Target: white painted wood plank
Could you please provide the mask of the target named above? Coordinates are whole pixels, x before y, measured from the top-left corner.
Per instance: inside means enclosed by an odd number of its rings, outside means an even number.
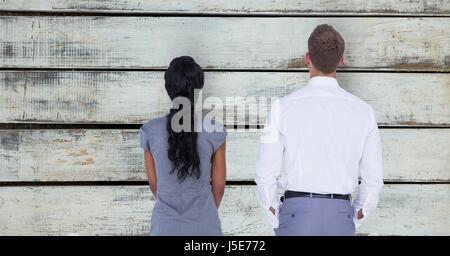
[[[143,153],[139,146],[139,136],[137,130],[0,130],[0,181],[102,181],[147,180],[143,165]],[[381,129],[382,134],[384,169],[384,177],[386,181],[414,182],[450,181],[450,129]],[[259,132],[234,132],[230,129],[227,144],[227,156],[228,180],[254,180],[255,166],[259,137]]]
[[[170,1],[164,0],[153,0],[149,1],[135,0],[115,0],[111,1],[97,0],[83,1],[85,0],[3,0],[0,4],[0,10],[9,11],[35,11],[58,12],[94,12],[117,13],[197,13],[220,14],[265,14],[288,15],[344,15],[348,14],[355,15],[450,15],[450,4],[448,1],[430,0],[425,1],[419,0],[400,1],[384,0],[373,1],[357,0],[338,0],[334,1],[324,0],[313,1],[303,0],[286,0],[282,1],[264,0],[249,0],[245,1],[235,0],[217,0],[213,1],[197,0]]]
[[[147,235],[150,227],[151,212],[154,202],[150,197],[149,187],[141,186],[124,186],[78,187],[72,186],[60,187],[0,187],[0,235],[17,234],[25,235],[29,234],[42,235]],[[267,229],[263,226],[258,224],[262,222],[258,214],[253,190],[249,190],[248,187],[228,187],[222,204],[221,213],[223,232],[228,235],[240,235],[263,234]]]
[[[173,57],[184,55],[192,55],[202,67],[213,69],[289,69],[304,68],[302,57],[307,48],[307,39],[315,26],[324,23],[332,24],[341,32],[347,43],[346,64],[344,68],[359,69],[450,71],[450,33],[449,18],[296,18],[290,17],[274,18],[224,17],[157,17],[53,16],[2,16],[0,20],[0,32],[3,36],[0,43],[0,67],[84,68],[165,68]]]
[[[48,187],[0,187],[0,235],[144,235],[148,234],[151,212],[154,203],[151,199],[149,189],[144,186],[98,186],[94,187],[58,186]],[[449,215],[450,205],[449,197],[450,193],[450,185],[386,185],[381,194],[379,207],[358,230],[358,234],[387,235],[449,235],[450,225]],[[263,218],[256,200],[254,186],[231,186],[226,189],[224,199],[220,209],[223,230],[226,235],[273,235],[273,231]]]
[[[429,235],[450,235],[450,185],[446,184],[434,185],[409,185],[403,184],[401,185],[385,185],[380,196],[380,203],[378,209],[375,211],[373,216],[369,216],[365,222],[358,231],[363,234],[378,235],[418,235],[422,236]]]
[[[1,71],[0,76],[0,122],[8,123],[23,122],[88,123],[139,123],[165,114],[171,105],[164,88],[163,72],[125,72],[80,71],[76,72],[62,71]],[[450,125],[450,74],[396,73],[339,73],[338,78],[342,87],[371,104],[376,112],[379,125]],[[284,96],[306,85],[309,77],[308,73],[258,72],[206,72],[206,79],[203,100],[209,97],[219,97],[224,104],[228,116],[235,116],[233,105],[243,106],[247,104],[252,110],[248,116],[239,114],[235,122],[240,125],[247,124],[251,125],[264,124],[268,107],[259,112],[250,104],[252,99],[268,99]],[[237,124],[228,120],[222,120],[222,123]],[[231,97],[241,97],[241,100],[233,101]]]

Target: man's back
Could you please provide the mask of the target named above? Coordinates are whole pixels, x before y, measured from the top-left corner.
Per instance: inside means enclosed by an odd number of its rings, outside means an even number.
[[[382,159],[380,137],[373,109],[366,103],[342,89],[336,79],[336,68],[344,63],[345,42],[339,33],[330,26],[323,24],[316,27],[308,39],[308,50],[303,61],[308,68],[311,78],[307,86],[277,101],[273,104],[262,133],[258,156],[256,178],[258,199],[268,220],[276,230],[276,235],[355,235],[355,229],[368,214],[377,207],[378,195],[383,185],[382,174]],[[351,202],[351,195],[358,187],[358,192],[355,200]],[[281,199],[279,191],[284,195]]]
[[[307,86],[279,100],[279,115],[278,126],[285,150],[284,159],[286,177],[284,189],[298,191],[307,191],[315,193],[323,193],[348,194],[353,192],[358,184],[359,164],[364,149],[365,139],[376,126],[373,110],[369,105],[341,88],[335,78],[326,77],[313,77]]]

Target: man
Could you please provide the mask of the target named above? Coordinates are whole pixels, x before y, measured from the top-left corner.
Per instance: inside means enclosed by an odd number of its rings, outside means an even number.
[[[366,103],[341,88],[336,79],[336,68],[344,63],[343,56],[345,44],[340,34],[331,26],[324,24],[316,27],[308,40],[308,51],[304,57],[304,63],[309,68],[310,78],[307,86],[277,101],[273,104],[262,133],[257,164],[257,197],[270,223],[275,229],[276,235],[355,235],[355,228],[375,209],[378,202],[378,195],[383,185],[382,176],[382,163],[380,137],[373,109]],[[358,192],[352,206],[350,194],[358,188],[358,181],[360,181]]]

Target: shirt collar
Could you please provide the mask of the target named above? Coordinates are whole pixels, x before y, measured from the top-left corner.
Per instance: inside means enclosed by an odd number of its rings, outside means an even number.
[[[308,83],[308,86],[314,87],[329,88],[335,88],[339,87],[338,81],[334,78],[333,77],[321,76],[315,76],[310,79]]]

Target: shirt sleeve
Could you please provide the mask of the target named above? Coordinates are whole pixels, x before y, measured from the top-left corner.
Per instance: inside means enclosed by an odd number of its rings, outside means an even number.
[[[375,119],[375,115],[372,110],[371,118],[372,120],[371,128],[366,138],[364,149],[359,165],[360,177],[360,183],[357,195],[353,205],[355,212],[354,220],[356,227],[359,227],[360,225],[366,218],[377,206],[379,199],[379,193],[383,185],[382,168],[382,154],[379,130]],[[361,220],[357,220],[357,213],[361,208],[364,216]]]
[[[282,137],[279,128],[279,103],[277,100],[272,106],[270,114],[267,119],[261,136],[257,161],[255,182],[257,183],[257,198],[262,208],[263,213],[273,228],[278,228],[279,197],[277,181],[282,171],[283,165],[284,146],[282,142]],[[276,215],[274,215],[269,211],[270,207],[274,207]]]
[[[211,138],[211,142],[213,146],[213,151],[216,152],[221,145],[225,142],[227,134],[225,127],[221,126],[221,130],[213,132]]]
[[[150,139],[148,135],[143,127],[141,127],[140,130],[140,145],[144,150],[148,150],[150,153]]]

